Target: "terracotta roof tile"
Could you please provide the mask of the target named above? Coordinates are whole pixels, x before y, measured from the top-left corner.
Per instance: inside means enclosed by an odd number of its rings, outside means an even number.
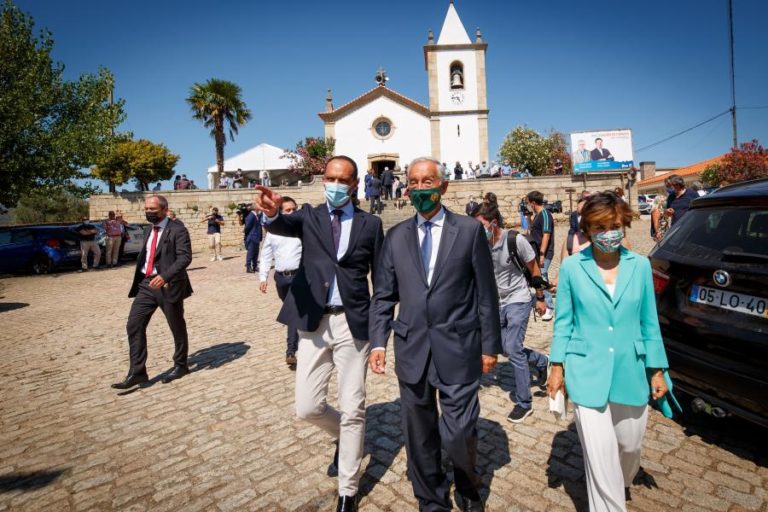
[[[379,97],[384,96],[425,116],[429,116],[429,108],[385,86],[377,86],[347,103],[335,109],[331,112],[322,112],[317,115],[324,121],[334,121],[342,117],[346,114]]]
[[[684,177],[700,173],[701,172],[711,165],[720,163],[725,155],[725,154],[696,163],[690,166],[681,168],[638,182],[638,186],[641,187],[659,183],[663,183],[666,178],[671,175],[674,174]]]

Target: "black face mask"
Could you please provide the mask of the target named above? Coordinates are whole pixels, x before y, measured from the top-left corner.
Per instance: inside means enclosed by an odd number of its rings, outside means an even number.
[[[159,213],[155,212],[145,212],[145,216],[148,222],[155,224],[159,223],[162,219]]]

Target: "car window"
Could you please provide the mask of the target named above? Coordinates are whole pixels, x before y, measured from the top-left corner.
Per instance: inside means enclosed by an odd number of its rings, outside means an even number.
[[[26,243],[30,242],[34,240],[34,234],[28,229],[24,229],[22,230],[12,231],[12,241],[14,244],[19,243]]]
[[[0,245],[7,245],[11,243],[11,231],[0,231]]]
[[[679,223],[660,243],[661,248],[685,256],[715,262],[722,261],[724,251],[730,253],[746,253],[768,257],[768,209],[763,208],[725,207],[705,208],[690,210]]]

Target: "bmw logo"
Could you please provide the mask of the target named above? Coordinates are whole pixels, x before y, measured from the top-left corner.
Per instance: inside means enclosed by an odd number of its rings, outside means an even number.
[[[728,287],[731,283],[731,277],[727,271],[721,270],[716,270],[713,274],[713,279],[716,285],[723,287]]]

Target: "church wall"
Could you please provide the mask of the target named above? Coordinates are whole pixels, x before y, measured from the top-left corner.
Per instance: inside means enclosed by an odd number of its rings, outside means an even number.
[[[385,153],[398,154],[401,168],[413,158],[431,154],[431,140],[429,119],[385,97],[381,97],[338,120],[335,124],[336,144],[335,153],[350,156],[357,164],[361,174],[367,171],[369,155]],[[393,128],[392,136],[381,140],[373,134],[371,127],[374,121],[383,115],[392,121]]]
[[[477,86],[477,74],[476,65],[477,59],[474,50],[457,50],[451,51],[437,52],[437,72],[439,103],[440,111],[475,110],[478,108]],[[464,103],[460,105],[455,105],[451,99],[450,76],[450,64],[456,60],[461,61],[463,65],[464,81]]]
[[[451,115],[440,117],[440,132],[441,160],[453,168],[456,161],[461,162],[462,167],[466,169],[469,160],[475,165],[480,163],[479,128],[476,115]],[[457,124],[460,128],[460,136],[457,128]]]

